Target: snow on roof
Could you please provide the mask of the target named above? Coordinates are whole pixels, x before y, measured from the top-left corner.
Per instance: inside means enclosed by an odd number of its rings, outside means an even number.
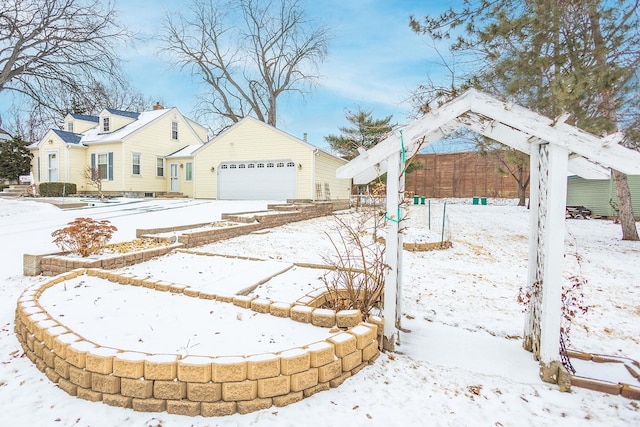
[[[198,148],[202,147],[203,144],[193,144],[195,145],[190,145],[186,146],[181,149],[174,152],[166,156],[166,158],[191,157]]]
[[[82,143],[95,143],[114,142],[121,141],[128,136],[170,111],[170,109],[162,109],[160,110],[155,110],[138,113],[130,113],[137,115],[137,120],[124,126],[121,128],[115,131],[107,133],[101,133],[99,127],[92,128],[83,134]],[[106,110],[111,112],[116,110]]]
[[[85,121],[98,123],[99,121],[99,117],[90,115],[80,114],[75,114],[71,113],[70,116],[77,120],[81,120]]]
[[[57,129],[52,129],[52,131],[66,143],[80,145],[82,137],[82,135],[70,132]]]

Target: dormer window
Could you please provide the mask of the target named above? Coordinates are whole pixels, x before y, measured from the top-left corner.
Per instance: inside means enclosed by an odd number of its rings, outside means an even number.
[[[72,121],[70,121],[66,123],[67,131],[73,133],[74,131],[74,125]]]
[[[105,132],[109,132],[110,130],[110,122],[109,117],[104,117],[103,120],[103,131]]]
[[[178,140],[178,122],[176,121],[172,121],[171,126],[171,138],[174,140]]]

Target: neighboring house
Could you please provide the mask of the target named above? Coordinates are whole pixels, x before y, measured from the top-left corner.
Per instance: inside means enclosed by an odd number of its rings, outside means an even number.
[[[233,200],[284,200],[288,199],[309,200],[348,200],[350,195],[351,179],[336,179],[336,170],[347,162],[293,136],[248,116],[202,146],[194,145],[177,151],[167,157],[167,167],[180,171],[180,179],[172,183],[172,191],[178,191],[190,197]]]
[[[207,131],[204,127],[185,117],[175,108],[164,108],[158,104],[150,111],[139,113],[109,109],[105,109],[97,116],[70,114],[64,118],[64,130],[51,129],[41,141],[30,146],[33,154],[32,171],[37,182],[70,182],[76,184],[79,193],[96,191],[85,178],[87,167],[97,169],[102,182],[102,190],[106,194],[136,196],[150,196],[170,192],[171,174],[178,175],[179,171],[168,170],[165,161],[166,156],[188,145],[202,145],[206,140]]]
[[[0,129],[0,142],[12,140],[12,137],[8,132],[1,128]],[[1,124],[1,120],[0,122]]]
[[[616,211],[617,207],[617,198],[615,186],[613,178],[606,180],[589,180],[574,176],[568,177],[567,196],[567,206],[583,206],[589,209],[593,215],[612,217],[619,215]],[[640,175],[629,175],[628,180],[634,214],[635,218],[640,218]]]

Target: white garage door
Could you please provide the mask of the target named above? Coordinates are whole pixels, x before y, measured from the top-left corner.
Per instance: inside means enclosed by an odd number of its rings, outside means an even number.
[[[224,162],[219,165],[217,173],[218,191],[218,199],[227,200],[283,200],[296,198],[296,164],[290,160],[264,160],[262,161],[240,162]]]

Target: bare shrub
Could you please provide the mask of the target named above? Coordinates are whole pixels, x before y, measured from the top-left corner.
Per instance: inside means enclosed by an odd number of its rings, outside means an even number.
[[[330,240],[335,251],[334,255],[330,257],[325,257],[324,261],[333,268],[326,273],[322,278],[328,292],[329,297],[325,306],[334,310],[359,309],[366,319],[373,309],[381,309],[385,278],[389,268],[384,261],[385,246],[375,241],[376,228],[381,224],[381,219],[374,210],[367,210],[360,213],[353,224],[340,217],[335,216],[337,237],[332,237],[329,233],[325,233]]]
[[[86,218],[80,217],[69,223],[67,227],[57,230],[52,233],[53,241],[62,251],[66,251],[86,257],[95,254],[100,254],[104,249],[117,229],[107,220],[102,220],[98,221],[90,218]]]

